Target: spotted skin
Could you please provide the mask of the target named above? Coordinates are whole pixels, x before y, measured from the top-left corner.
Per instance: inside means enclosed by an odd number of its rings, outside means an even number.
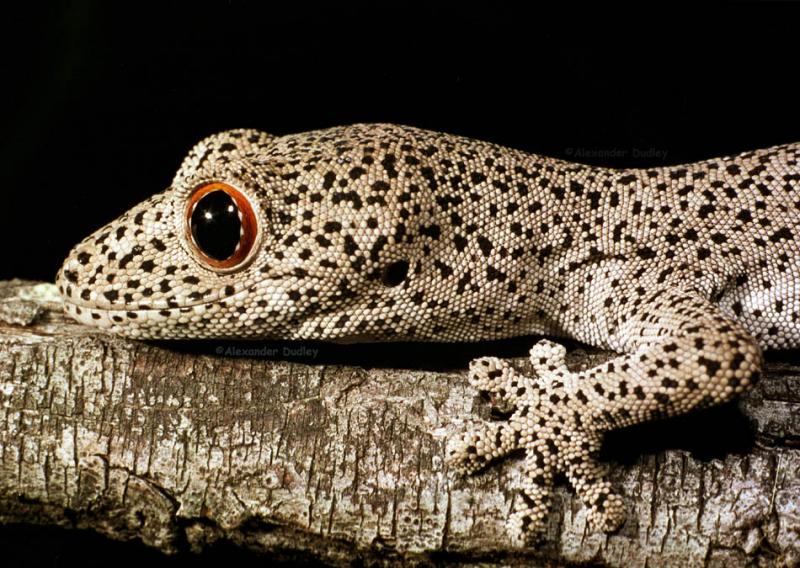
[[[621,353],[609,362],[581,373],[565,367],[563,347],[540,341],[530,352],[536,375],[523,376],[498,359],[482,358],[470,364],[470,382],[511,412],[510,420],[478,425],[450,445],[451,465],[468,473],[515,449],[524,447],[526,476],[508,525],[514,537],[523,540],[543,528],[554,475],[563,472],[588,508],[592,526],[611,532],[624,520],[623,502],[611,489],[595,456],[604,431],[727,401],[753,385],[762,370],[761,349],[800,347],[800,144],[791,144],[681,166],[620,170],[599,168],[547,158],[460,137],[396,125],[363,124],[278,137],[252,130],[227,131],[207,138],[192,148],[170,186],[76,245],[56,278],[69,314],[78,320],[134,338],[265,338],[349,341],[477,341],[527,334],[570,337]],[[194,189],[210,181],[234,185],[253,203],[259,229],[252,260],[225,274],[203,266],[187,239],[185,207]]]

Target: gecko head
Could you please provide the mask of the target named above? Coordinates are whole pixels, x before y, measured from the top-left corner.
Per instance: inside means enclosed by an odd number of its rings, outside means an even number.
[[[252,130],[229,131],[204,139],[190,151],[169,189],[146,200],[75,246],[56,277],[68,313],[79,321],[137,338],[233,338],[322,339],[344,341],[407,339],[463,339],[484,303],[507,296],[494,293],[463,295],[473,303],[452,301],[470,288],[477,245],[455,256],[441,221],[434,218],[430,191],[411,165],[424,157],[395,161],[401,145],[413,157],[409,132],[399,127],[356,126],[278,138]],[[453,317],[466,325],[453,325]]]

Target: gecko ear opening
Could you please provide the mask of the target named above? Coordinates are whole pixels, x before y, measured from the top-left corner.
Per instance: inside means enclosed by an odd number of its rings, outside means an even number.
[[[250,202],[242,192],[230,185],[219,182],[211,182],[198,187],[189,198],[185,211],[185,235],[194,256],[203,265],[218,272],[232,272],[243,268],[251,258],[258,235],[258,223]]]
[[[381,276],[381,280],[384,285],[388,287],[394,287],[399,285],[406,279],[409,268],[409,263],[404,260],[391,263],[385,268]]]

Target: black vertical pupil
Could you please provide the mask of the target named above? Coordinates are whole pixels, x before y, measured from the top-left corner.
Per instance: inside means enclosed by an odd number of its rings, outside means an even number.
[[[241,221],[239,217],[239,210],[233,198],[225,192],[218,190],[204,195],[197,203],[191,216],[191,230],[194,241],[197,246],[204,254],[213,259],[222,261],[233,255],[240,240]]]

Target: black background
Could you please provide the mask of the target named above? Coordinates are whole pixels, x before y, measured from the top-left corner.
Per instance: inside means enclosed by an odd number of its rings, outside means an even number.
[[[29,13],[4,19],[4,93],[1,161],[4,180],[0,242],[5,243],[0,275],[51,280],[71,245],[139,201],[168,186],[186,150],[202,136],[231,127],[253,127],[279,134],[363,121],[390,121],[467,135],[565,159],[571,150],[624,150],[629,155],[618,159],[587,158],[588,163],[637,167],[689,161],[800,139],[800,95],[797,90],[800,6],[728,4],[670,12],[665,8],[622,7],[611,11],[572,5],[556,10],[536,5],[522,11],[513,3],[403,5],[392,1],[381,8],[283,2],[162,3],[78,3],[41,5]],[[633,158],[633,149],[666,151],[666,159]]]
[[[523,11],[516,3],[401,4],[354,5],[235,1],[214,3],[43,3],[22,12],[3,12],[3,22],[2,189],[0,197],[0,279],[14,277],[50,280],[74,243],[148,196],[167,187],[185,152],[202,136],[231,127],[253,127],[280,134],[355,122],[387,121],[452,132],[565,159],[580,153],[619,151],[618,158],[584,157],[585,162],[624,168],[672,164],[800,140],[800,99],[797,88],[800,5],[719,4],[672,11],[665,6],[594,8],[571,4],[557,9],[533,3]],[[14,565],[68,564],[92,546],[98,565],[113,556],[127,565],[160,559],[141,547],[117,545],[88,535],[16,528],[0,531],[0,544]],[[723,433],[701,426],[711,447],[720,438],[747,437],[734,410],[722,410]],[[671,429],[666,446],[697,436],[697,422]],[[635,157],[634,152],[658,151],[659,157]],[[644,451],[626,440],[627,454]]]

